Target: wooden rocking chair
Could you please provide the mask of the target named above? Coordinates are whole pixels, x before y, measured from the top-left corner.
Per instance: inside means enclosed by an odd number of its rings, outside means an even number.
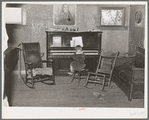
[[[103,90],[106,85],[109,87],[110,87],[112,77],[114,68],[115,66],[116,61],[119,55],[119,52],[117,52],[115,56],[103,56],[101,55],[99,59],[98,65],[95,73],[91,72],[89,72],[87,77],[87,81],[85,85],[86,86],[89,84],[87,83],[101,84],[102,84],[102,85],[101,89]]]
[[[52,85],[50,84],[55,84],[55,77],[53,67],[53,63],[52,65],[53,60],[42,60],[41,57],[40,49],[40,45],[37,41],[36,43],[22,43],[22,49],[23,55],[25,66],[26,75],[26,79],[22,78],[25,84],[30,88],[34,88],[34,84],[37,82],[41,82],[45,84]],[[47,63],[51,66],[47,68],[44,68],[42,63],[44,63],[42,62]]]

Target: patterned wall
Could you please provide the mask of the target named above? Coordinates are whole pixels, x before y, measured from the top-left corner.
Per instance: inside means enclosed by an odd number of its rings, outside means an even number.
[[[129,52],[131,53],[135,53],[136,48],[135,50],[135,48],[139,46],[140,47],[144,47],[145,36],[144,31],[145,33],[145,6],[143,5],[136,5],[129,7],[131,8],[130,11],[130,19],[131,17],[130,21],[130,25],[129,28],[130,26],[129,41]],[[141,13],[141,19],[140,23],[137,23],[135,19],[135,16],[137,11],[140,11]]]
[[[26,25],[9,25],[9,35],[11,36],[11,40],[9,40],[9,46],[15,46],[22,42],[40,42],[41,46],[41,50],[42,52],[46,52],[46,37],[45,30],[53,28],[56,28],[56,26],[53,26],[53,5],[35,5],[32,4],[28,5],[23,5],[22,7],[26,12]],[[117,30],[104,29],[100,31],[103,31],[102,42],[102,49],[104,49],[104,51],[115,51],[119,50],[121,53],[125,53],[128,52],[128,45],[129,33],[128,29],[123,30],[115,29]],[[84,30],[97,29],[98,21],[98,17],[99,12],[98,11],[98,7],[103,7],[102,5],[100,6],[99,4],[99,6],[95,4],[93,5],[87,5],[80,4],[76,5],[76,27],[79,27],[79,30]],[[126,12],[125,21],[125,25],[128,26],[129,14],[128,15],[129,10],[129,6],[125,6],[127,7]]]

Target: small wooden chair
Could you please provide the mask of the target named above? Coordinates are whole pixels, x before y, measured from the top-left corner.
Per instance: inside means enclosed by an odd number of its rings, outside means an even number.
[[[81,75],[82,73],[86,71],[86,69],[84,69],[86,65],[84,62],[85,60],[85,55],[84,54],[82,55],[74,55],[74,60],[76,60],[71,63],[71,64],[73,68],[72,81],[71,82],[75,81],[73,80],[75,79],[79,79],[78,86],[80,83],[81,79],[85,79],[86,78],[82,78]]]
[[[91,72],[88,73],[87,80],[85,86],[89,85],[88,84],[88,83],[101,84],[102,84],[102,89],[101,87],[102,91],[107,84],[109,88],[110,86],[112,77],[114,68],[115,66],[116,61],[119,55],[119,52],[117,52],[115,56],[105,56],[101,55],[99,59],[98,65],[95,73]]]

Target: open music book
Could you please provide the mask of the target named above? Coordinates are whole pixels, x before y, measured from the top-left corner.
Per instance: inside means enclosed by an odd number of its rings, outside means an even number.
[[[72,40],[70,42],[71,47],[76,47],[74,46],[80,45],[82,48],[83,46],[82,36],[77,36],[79,37],[72,37]]]

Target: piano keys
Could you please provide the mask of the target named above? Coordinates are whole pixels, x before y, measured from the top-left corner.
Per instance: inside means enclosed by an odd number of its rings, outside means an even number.
[[[64,56],[62,55],[70,56],[70,57],[74,55],[75,54],[75,50],[70,50],[72,51],[68,50],[70,51],[65,51],[61,50],[60,52],[60,50],[54,51],[52,49],[49,55],[51,55],[48,57],[57,56]],[[86,51],[88,50],[83,50],[83,53],[86,55],[98,55],[99,54],[97,50],[90,50]]]

